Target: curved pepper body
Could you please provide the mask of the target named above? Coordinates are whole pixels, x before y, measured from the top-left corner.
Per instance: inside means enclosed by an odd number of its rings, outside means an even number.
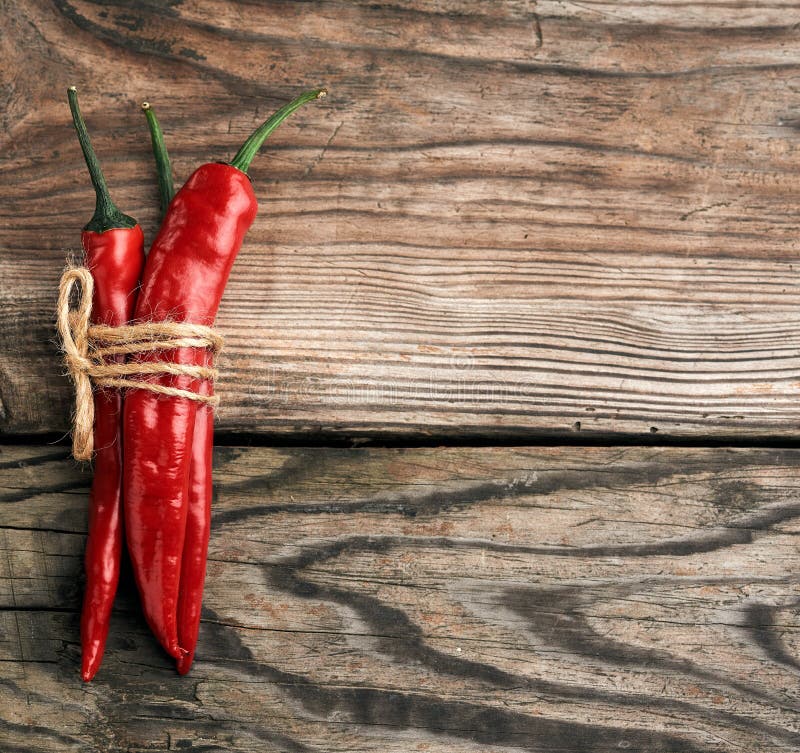
[[[122,398],[119,391],[100,389],[95,392],[94,461],[94,477],[90,494],[88,535],[85,554],[86,585],[81,617],[82,677],[86,682],[93,678],[101,664],[107,637],[111,612],[119,578],[122,536],[122,455],[121,436]],[[86,265],[95,280],[92,314],[93,323],[114,326],[127,324],[133,314],[136,292],[144,261],[142,229],[137,225],[132,228],[116,228],[101,233],[84,231],[82,237]]]
[[[178,638],[177,617],[182,560],[185,542],[190,475],[198,403],[185,398],[164,397],[145,390],[129,390],[124,405],[124,442],[126,457],[124,477],[125,521],[128,546],[146,620],[165,650],[178,660],[188,654]],[[229,165],[214,163],[200,166],[172,200],[147,259],[135,313],[136,321],[174,321],[212,325],[233,263],[258,208],[248,176]],[[207,354],[201,349],[183,348],[161,353],[145,353],[137,357],[141,361],[167,359],[179,364],[204,365]],[[199,381],[187,376],[174,377],[151,377],[158,383],[199,391]]]

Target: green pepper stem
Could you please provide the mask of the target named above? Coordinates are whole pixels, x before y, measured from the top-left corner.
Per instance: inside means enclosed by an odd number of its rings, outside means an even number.
[[[156,164],[160,206],[162,218],[165,213],[175,193],[171,164],[163,133],[155,114],[149,102],[143,102],[141,107],[146,117],[151,139],[153,152]]]
[[[122,228],[132,228],[137,224],[136,220],[122,213],[114,203],[110,197],[107,185],[98,160],[91,143],[86,126],[80,111],[77,95],[77,89],[73,86],[68,89],[68,99],[74,125],[96,195],[96,205],[94,214],[83,230],[101,233],[111,229]]]
[[[253,159],[269,135],[289,116],[307,102],[323,97],[327,94],[327,89],[316,89],[304,93],[278,110],[268,119],[246,140],[233,159],[230,164],[246,174]]]

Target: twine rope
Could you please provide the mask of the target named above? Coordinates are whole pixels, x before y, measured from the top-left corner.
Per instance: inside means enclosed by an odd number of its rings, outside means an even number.
[[[213,367],[177,364],[165,361],[125,363],[121,356],[188,347],[209,349],[214,359],[222,346],[224,339],[210,327],[188,323],[172,322],[145,322],[115,327],[91,324],[94,279],[86,267],[68,266],[60,279],[57,314],[57,325],[67,368],[75,387],[76,404],[73,419],[73,456],[78,460],[90,460],[93,450],[94,400],[93,387],[124,389],[142,389],[161,395],[190,399],[211,406],[218,405],[219,397],[147,381],[140,378],[155,375],[189,376],[195,379],[213,381],[218,377],[217,369]],[[70,300],[76,287],[80,289],[76,309],[71,307]]]

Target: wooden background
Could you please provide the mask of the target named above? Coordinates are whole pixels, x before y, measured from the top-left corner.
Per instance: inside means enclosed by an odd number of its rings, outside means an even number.
[[[793,3],[414,0],[292,2],[0,0],[0,165],[0,751],[44,751],[495,751],[795,751],[800,749],[800,598],[797,520],[800,515],[800,277],[797,272],[800,182],[800,11]],[[64,92],[75,84],[116,201],[153,236],[157,220],[154,171],[139,101],[151,100],[164,126],[179,183],[203,161],[229,158],[259,121],[302,89],[325,84],[329,97],[302,110],[273,136],[251,172],[262,208],[232,275],[217,324],[225,336],[211,560],[199,659],[190,676],[179,679],[146,630],[129,575],[122,584],[106,662],[94,684],[78,680],[78,611],[89,471],[69,460],[63,440],[72,404],[53,329],[56,280],[94,206]]]

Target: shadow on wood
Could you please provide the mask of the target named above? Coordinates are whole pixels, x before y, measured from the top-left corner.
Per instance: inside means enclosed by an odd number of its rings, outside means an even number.
[[[219,448],[216,454],[216,498],[204,617],[197,663],[189,677],[179,678],[144,626],[130,581],[122,587],[105,662],[95,683],[84,687],[78,678],[78,606],[88,475],[79,471],[60,448],[4,448],[0,454],[2,675],[0,742],[4,750],[134,750],[158,748],[253,751],[543,750],[576,753],[619,751],[796,751],[800,638],[796,565],[800,452],[616,448],[348,450]]]

